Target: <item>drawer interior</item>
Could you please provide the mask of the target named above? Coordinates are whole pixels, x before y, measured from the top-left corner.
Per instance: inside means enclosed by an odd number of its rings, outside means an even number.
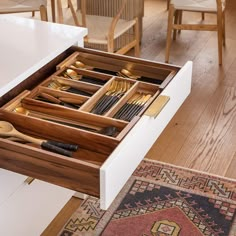
[[[72,69],[82,69],[88,71],[116,76],[119,76],[132,79],[138,81],[159,85],[160,87],[164,87],[169,80],[176,74],[179,69],[178,67],[170,66],[166,64],[157,63],[150,61],[139,59],[137,58],[125,57],[118,55],[109,54],[109,57],[106,53],[94,50],[80,48],[80,49],[73,53],[67,58],[57,65],[58,70],[66,67],[70,67]]]
[[[92,195],[99,196],[99,170],[117,146],[139,119],[152,102],[156,99],[163,89],[179,70],[179,68],[134,58],[111,54],[80,48],[72,47],[52,61],[0,99],[0,120],[10,122],[19,132],[41,140],[53,140],[59,142],[78,145],[78,150],[71,152],[73,156],[69,157],[47,150],[37,143],[30,142],[13,135],[6,136],[0,135],[0,167],[14,171]]]

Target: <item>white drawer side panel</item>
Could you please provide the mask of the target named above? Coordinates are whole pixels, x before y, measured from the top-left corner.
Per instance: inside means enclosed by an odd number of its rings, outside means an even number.
[[[172,118],[181,105],[189,94],[191,89],[192,67],[192,62],[187,62],[168,85],[161,94],[170,97],[170,100],[156,118],[149,117],[145,115],[141,118],[125,138],[118,146],[103,165],[100,170],[100,200],[101,208],[106,210],[110,205],[138,165],[145,156],[148,151]]]
[[[48,225],[55,217],[63,207],[73,195],[74,191],[56,186],[39,180],[35,180],[29,185],[25,183],[23,187],[16,192],[3,203],[0,207],[0,235],[11,236],[33,236],[40,235]]]
[[[6,170],[0,168],[0,206],[13,194],[18,190],[24,186],[24,182],[27,177],[28,176],[26,176],[16,173]]]

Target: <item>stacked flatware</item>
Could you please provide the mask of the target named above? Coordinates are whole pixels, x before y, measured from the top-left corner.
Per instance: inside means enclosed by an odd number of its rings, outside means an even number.
[[[144,82],[148,83],[157,84],[161,84],[163,81],[160,79],[155,78],[151,78],[143,76],[135,75],[128,70],[126,69],[122,69],[122,70],[116,73],[119,76],[125,78],[127,78],[135,80]]]
[[[58,80],[54,79],[56,80],[52,80],[48,85],[48,88],[51,88],[56,90],[65,91],[71,93],[77,94],[85,96],[91,96],[94,94],[91,92],[85,91],[80,89],[74,88],[70,86],[61,84]]]
[[[136,80],[140,78],[140,76],[134,75],[128,70],[126,69],[122,69],[121,71],[117,72],[117,75],[121,77],[128,78]]]
[[[77,69],[72,66],[71,68],[66,70],[67,71],[64,71],[62,75],[64,76],[62,77],[68,78],[74,80],[90,83],[99,85],[103,85],[107,82],[96,78],[91,77],[78,74],[74,69]]]
[[[147,94],[146,95],[144,94],[136,93],[123,105],[115,115],[114,118],[123,120],[127,121],[131,121],[135,116],[139,114],[140,110],[141,111],[152,96],[153,95]]]
[[[117,103],[122,96],[130,89],[131,85],[128,81],[119,81],[113,80],[107,92],[100,98],[91,111],[91,113],[97,114],[101,115],[108,111],[113,105]]]

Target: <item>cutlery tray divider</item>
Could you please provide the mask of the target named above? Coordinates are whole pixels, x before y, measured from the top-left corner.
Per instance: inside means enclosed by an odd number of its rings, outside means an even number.
[[[84,96],[76,94],[70,93],[63,91],[51,89],[47,87],[39,86],[38,86],[29,93],[25,98],[30,98],[34,100],[38,100],[35,98],[42,93],[45,93],[54,97],[63,102],[73,103],[76,104],[81,104],[81,105],[87,102],[89,98],[89,97]],[[58,106],[62,106],[63,105],[55,104]],[[47,103],[48,102],[44,101],[41,102]],[[76,108],[79,109],[81,108]],[[52,102],[51,104],[53,104]]]
[[[91,132],[86,132],[86,131],[59,124],[27,116],[4,110],[1,110],[0,115],[0,119],[10,122],[15,128],[21,132],[31,136],[43,139],[50,140],[61,141],[61,142],[78,144],[81,148],[100,153],[108,155],[112,152],[119,142],[116,138],[106,136]]]
[[[57,117],[65,120],[66,121],[73,121],[76,125],[78,122],[78,125],[85,124],[90,127],[93,128],[104,128],[109,126],[113,126],[117,128],[118,132],[122,130],[127,124],[127,122],[117,120],[109,118],[109,117],[100,116],[93,114],[92,114],[78,110],[76,110],[69,108],[43,102],[30,98],[24,98],[22,101],[22,106],[29,110],[46,114],[50,116]]]
[[[77,58],[80,53],[81,52],[76,51],[72,53],[70,53],[72,54],[68,56],[68,57],[58,64],[57,63],[56,69],[59,70],[60,70],[66,67],[70,67],[69,66],[74,64],[77,59]]]

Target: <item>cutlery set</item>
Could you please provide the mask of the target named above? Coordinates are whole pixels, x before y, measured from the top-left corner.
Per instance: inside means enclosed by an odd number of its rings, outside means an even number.
[[[67,92],[81,95],[86,96],[91,96],[94,94],[91,92],[85,91],[81,89],[74,88],[70,86],[61,84],[58,80],[55,79],[53,80],[48,84],[48,88],[50,88],[56,90],[63,91]]]
[[[115,115],[114,118],[123,120],[127,121],[131,121],[135,116],[139,114],[139,113],[145,106],[149,100],[152,96],[151,94],[146,94],[136,93],[121,107]]]
[[[36,88],[32,93],[26,93],[17,105],[10,111],[26,116],[32,117],[66,126],[112,137],[116,137],[119,133],[120,129],[126,125],[123,121],[129,122],[140,113],[150,100],[155,92],[158,88],[148,90],[148,92],[144,93],[143,86],[129,80],[138,80],[142,77],[132,74],[128,69],[122,69],[118,72],[114,72],[114,75],[122,78],[114,77],[100,74],[99,76],[94,73],[94,77],[87,76],[88,72],[80,74],[79,70],[88,69],[88,66],[79,61],[75,61],[74,63],[57,73],[43,84],[40,85],[40,89]],[[0,136],[15,142],[28,143],[33,143],[40,146],[43,149],[60,154],[65,156],[72,157],[73,153],[77,151],[79,147],[77,144],[66,143],[38,138],[33,137],[20,132],[10,123],[5,121],[0,121]],[[52,104],[58,105],[76,110],[82,111],[82,113],[74,113],[68,110],[68,115],[63,115],[67,110],[60,110],[56,111],[56,105],[54,109],[51,104],[40,107],[39,103],[35,103],[34,100],[37,100]],[[101,120],[106,119],[101,123],[97,125],[97,121],[87,121],[85,113],[90,113],[104,116]],[[112,80],[107,88],[100,97],[94,95],[109,79]],[[123,105],[119,110],[115,106],[125,94],[130,98],[123,101]],[[103,115],[113,108],[114,108],[108,116],[110,117],[109,124],[105,121],[107,118]],[[103,73],[107,72],[106,70],[93,68],[92,70]],[[111,122],[111,118],[117,119],[118,121]],[[23,101],[24,97],[29,99]],[[86,83],[76,83],[81,81]],[[131,91],[132,96],[128,95]],[[73,79],[73,82],[68,81]],[[79,120],[76,120],[79,115]],[[61,92],[68,92],[68,94]],[[89,100],[89,103],[85,103]]]
[[[130,82],[126,81],[121,81],[113,80],[108,90],[98,101],[92,109],[91,112],[92,113],[100,115],[102,115],[108,111],[112,106],[116,104],[119,100],[131,87],[131,86]]]
[[[62,73],[62,76],[69,79],[85,82],[99,85],[103,85],[107,82],[106,81],[97,79],[96,78],[83,75],[78,74],[74,69],[74,67],[70,67],[72,68],[68,69]]]

